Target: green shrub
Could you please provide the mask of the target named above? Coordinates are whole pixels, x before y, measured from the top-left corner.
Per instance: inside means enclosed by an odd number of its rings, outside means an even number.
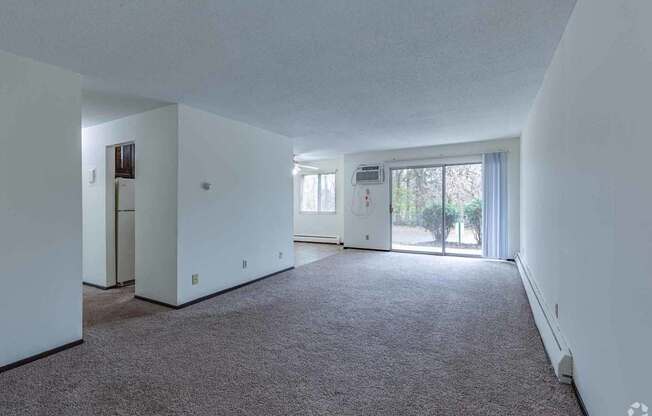
[[[459,210],[457,206],[450,204],[446,204],[444,216],[445,216],[445,223],[446,227],[445,234],[442,235],[442,208],[440,203],[433,203],[424,209],[421,214],[422,220],[421,222],[423,227],[431,233],[434,241],[439,242],[443,241],[444,237],[448,235],[458,221],[460,216]]]
[[[469,226],[472,230],[475,238],[478,244],[482,244],[482,238],[481,240],[482,230],[482,202],[479,198],[474,198],[471,202],[467,203],[464,207],[464,211],[465,225]]]

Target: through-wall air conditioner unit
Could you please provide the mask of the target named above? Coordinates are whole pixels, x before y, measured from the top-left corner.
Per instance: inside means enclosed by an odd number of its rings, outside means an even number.
[[[358,166],[355,172],[355,185],[376,184],[380,184],[384,182],[384,168],[382,164],[366,164]]]

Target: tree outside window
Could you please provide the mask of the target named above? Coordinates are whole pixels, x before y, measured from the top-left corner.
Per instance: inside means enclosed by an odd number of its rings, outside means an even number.
[[[300,206],[300,212],[305,213],[317,213],[334,214],[336,211],[336,188],[335,173],[326,173],[322,174],[308,174],[302,175],[301,185]]]

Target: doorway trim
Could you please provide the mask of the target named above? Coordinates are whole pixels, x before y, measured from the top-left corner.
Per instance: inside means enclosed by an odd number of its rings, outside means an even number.
[[[117,276],[116,223],[117,225],[115,210],[115,148],[127,144],[136,144],[136,140],[125,140],[105,145],[105,225],[106,229],[105,233],[106,243],[106,272],[108,288],[118,287]]]

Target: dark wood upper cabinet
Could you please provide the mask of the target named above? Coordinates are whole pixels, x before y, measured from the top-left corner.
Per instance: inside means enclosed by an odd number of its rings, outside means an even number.
[[[115,151],[115,177],[128,178],[135,178],[135,144],[126,144],[124,145],[116,146]]]

